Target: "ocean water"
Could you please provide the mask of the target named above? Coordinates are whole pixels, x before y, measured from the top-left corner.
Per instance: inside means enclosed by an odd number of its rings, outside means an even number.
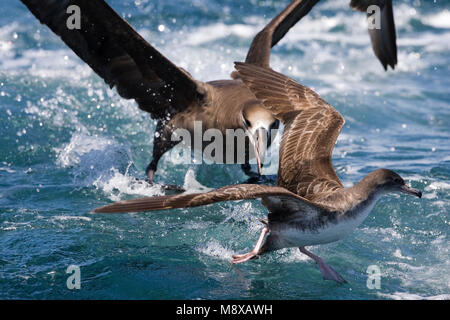
[[[333,154],[334,165],[344,184],[348,187],[379,166],[396,170],[414,187],[424,191],[423,199],[394,194],[382,198],[361,226],[341,242],[309,248],[336,269],[349,283],[342,285],[323,280],[314,262],[293,249],[281,250],[241,265],[230,265],[231,254],[251,250],[262,226],[257,219],[267,216],[265,209],[257,200],[222,203],[197,208],[135,214],[95,215],[90,213],[93,208],[121,199],[162,194],[161,189],[136,182],[135,177],[141,178],[151,154],[155,123],[132,102],[123,100],[65,46],[61,40],[35,19],[19,1],[0,0],[0,299],[370,299],[450,299],[449,227],[450,223],[450,73],[450,1],[394,1],[398,41],[398,65],[395,71],[385,71],[372,53],[363,15],[348,9],[348,0],[321,1],[273,50],[271,63],[273,68],[316,90],[347,119]],[[107,1],[163,54],[201,80],[227,79],[235,61],[243,61],[252,38],[289,1],[219,0],[123,1]],[[160,161],[156,180],[185,186],[191,192],[242,182],[247,178],[237,165],[176,165],[168,155]],[[66,286],[68,265],[80,266],[81,288],[71,290]],[[377,266],[380,271],[379,290],[368,285],[368,266]],[[276,172],[276,151],[265,173]]]

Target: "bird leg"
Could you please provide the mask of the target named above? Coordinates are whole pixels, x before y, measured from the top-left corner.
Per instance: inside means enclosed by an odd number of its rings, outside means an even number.
[[[231,262],[234,264],[244,262],[256,257],[258,254],[260,250],[264,237],[269,231],[268,227],[267,226],[263,228],[259,238],[253,250],[245,254],[233,255],[233,258]]]
[[[254,178],[258,178],[259,176],[259,174],[251,170],[251,165],[247,162],[242,164],[241,163],[241,167],[243,171],[246,175],[250,177],[250,179]]]
[[[260,175],[256,172],[251,171],[251,166],[249,163],[245,163],[240,165],[244,173],[249,177],[245,182],[245,183],[252,184],[275,184],[276,182],[277,176],[275,175]],[[263,164],[260,165],[263,167]]]
[[[163,156],[165,152],[169,150],[174,146],[180,142],[178,141],[171,141],[171,131],[164,121],[159,120],[156,127],[153,146],[153,159],[149,164],[146,169],[147,182],[153,184],[154,174],[157,169],[159,159]]]
[[[328,265],[319,257],[315,255],[309,251],[304,247],[299,247],[300,252],[301,252],[306,255],[312,259],[317,263],[324,280],[331,280],[335,281],[339,283],[346,283],[347,281]]]

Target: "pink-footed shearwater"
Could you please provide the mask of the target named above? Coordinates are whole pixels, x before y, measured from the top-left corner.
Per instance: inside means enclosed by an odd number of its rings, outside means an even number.
[[[173,132],[177,129],[186,129],[192,133],[195,121],[201,121],[203,131],[213,128],[219,129],[223,134],[228,129],[242,129],[248,134],[258,165],[258,173],[260,174],[265,149],[261,144],[266,141],[270,142],[271,129],[276,128],[279,122],[254,96],[254,95],[240,79],[224,80],[205,82],[195,80],[188,72],[172,63],[142,37],[103,0],[21,0],[38,19],[56,34],[111,87],[116,87],[117,91],[123,98],[136,100],[140,109],[149,113],[153,119],[158,120],[153,145],[153,158],[146,170],[147,177],[152,183],[159,159],[169,150],[179,142],[171,139]],[[250,64],[268,67],[271,48],[279,42],[293,25],[309,12],[319,0],[294,0],[262,30],[253,39],[245,61]],[[391,58],[396,55],[395,38],[395,30],[393,22],[391,1],[352,1],[351,6],[364,11],[367,4],[373,3],[382,4],[383,11],[381,29],[370,33],[375,53],[386,68],[386,62],[393,67],[397,61]],[[65,23],[68,17],[67,8],[72,5],[79,6],[81,16],[80,29],[69,29]],[[251,175],[250,166],[246,162],[242,166],[247,175]],[[245,146],[246,160],[250,157],[247,143]]]
[[[287,77],[268,68],[242,63],[236,63],[237,75],[254,94],[259,101],[278,119],[283,122],[285,128],[280,147],[277,186],[243,184],[228,186],[205,193],[175,195],[122,201],[93,210],[98,213],[133,212],[192,207],[223,201],[261,198],[263,204],[269,211],[267,220],[255,247],[250,252],[233,256],[232,263],[241,263],[262,254],[283,248],[297,247],[317,263],[324,279],[345,282],[343,278],[319,257],[308,251],[305,247],[333,242],[342,239],[362,223],[381,196],[391,192],[401,192],[421,197],[421,191],[411,188],[396,172],[386,169],[378,169],[368,174],[352,187],[344,188],[332,165],[332,151],[345,121],[341,114],[321,98],[317,93]]]

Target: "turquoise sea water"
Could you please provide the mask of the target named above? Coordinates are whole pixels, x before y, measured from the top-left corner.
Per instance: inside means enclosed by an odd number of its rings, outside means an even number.
[[[233,253],[251,250],[262,226],[257,220],[267,214],[259,200],[221,203],[205,207],[138,214],[102,215],[89,214],[93,208],[121,199],[162,194],[160,190],[136,183],[134,177],[142,177],[151,152],[154,123],[130,101],[121,99],[53,34],[33,17],[19,1],[0,1],[0,299],[118,299],[367,299],[450,298],[449,228],[450,222],[450,116],[449,95],[450,1],[394,1],[398,41],[398,66],[395,71],[385,72],[372,53],[363,15],[348,9],[348,0],[324,0],[286,36],[273,51],[272,67],[313,88],[342,113],[347,121],[334,150],[334,165],[344,184],[348,187],[374,169],[384,167],[396,170],[414,187],[425,191],[422,199],[393,194],[382,198],[362,225],[343,241],[311,248],[349,281],[344,286],[323,280],[315,264],[296,250],[282,250],[234,267],[229,262]],[[227,79],[234,61],[243,60],[253,35],[286,5],[288,1],[226,0],[117,1],[107,1],[150,42],[169,58],[201,80]],[[242,182],[247,178],[236,165],[191,165],[173,164],[167,155],[160,163],[156,180],[183,185],[192,192]],[[79,265],[81,273],[81,290],[69,290],[66,285],[68,265]],[[368,289],[366,269],[375,264],[381,271],[380,289]],[[275,155],[266,173],[276,172],[277,159]]]

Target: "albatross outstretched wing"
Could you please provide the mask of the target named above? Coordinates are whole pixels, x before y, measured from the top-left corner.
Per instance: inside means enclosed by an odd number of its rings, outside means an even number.
[[[320,195],[343,187],[332,165],[332,153],[336,140],[345,121],[338,111],[322,99],[315,92],[287,77],[268,68],[237,62],[235,66],[241,78],[247,86],[264,105],[269,110],[285,124],[285,130],[281,141],[277,185],[297,194],[302,197],[312,201]]]
[[[120,201],[94,210],[95,213],[108,213],[131,212],[137,212],[168,209],[194,207],[206,205],[218,202],[237,200],[263,198],[270,197],[284,199],[293,203],[299,202],[296,207],[307,206],[317,206],[289,191],[282,187],[248,184],[239,184],[224,187],[205,193],[201,193],[174,195],[151,197],[130,200]]]
[[[279,42],[289,30],[292,27],[303,17],[310,11],[319,0],[294,0],[266,26],[255,37],[252,42],[246,58],[245,62],[265,67],[269,67],[270,53],[271,48]]]
[[[21,0],[36,17],[56,34],[111,87],[115,87],[120,95],[127,99],[135,99],[141,109],[150,113],[153,118],[164,118],[169,114],[174,114],[184,109],[197,99],[202,99],[203,95],[202,90],[197,82],[187,73],[173,64],[147,42],[103,0]],[[80,7],[81,19],[81,29],[68,29],[67,20],[70,15],[66,11],[71,4]]]
[[[388,64],[393,70],[397,62],[397,56],[396,33],[393,13],[392,0],[351,0],[350,5],[353,8],[366,13],[369,6],[374,5],[378,6],[380,9],[380,29],[373,28],[369,28],[369,34],[371,39],[373,51],[382,64],[386,71]]]

